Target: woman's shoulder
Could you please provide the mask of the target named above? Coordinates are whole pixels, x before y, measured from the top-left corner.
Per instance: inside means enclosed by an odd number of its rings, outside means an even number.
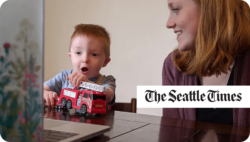
[[[172,59],[172,54],[174,52],[171,52],[171,54],[170,52],[166,58],[165,57],[164,65],[174,65]]]
[[[183,72],[179,70],[178,69],[175,65],[173,61],[175,56],[179,53],[177,52],[171,52],[165,59],[164,61],[162,73],[162,84],[165,85],[195,85],[195,83],[196,75],[188,75]]]
[[[173,55],[174,53],[172,52],[170,53],[169,54],[166,58],[165,58],[162,71],[162,84],[165,85],[176,85],[178,84],[179,76],[180,78],[183,74],[183,73],[179,71],[177,67],[174,65],[173,58],[174,56]]]
[[[245,58],[250,59],[250,46],[244,53],[243,57]]]
[[[250,77],[249,73],[250,67],[250,48],[246,49],[248,50],[245,50],[243,54],[242,55],[242,56],[237,57],[235,61],[234,67],[235,71],[234,76],[235,76],[234,83],[236,85],[250,85]]]
[[[236,67],[238,65],[248,67],[250,67],[250,48],[246,49],[248,50],[245,50],[243,54],[240,55],[242,56],[237,57],[235,61]]]
[[[163,70],[167,73],[169,74],[167,75],[174,75],[178,74],[179,75],[184,74],[183,72],[179,71],[177,67],[175,65],[173,60],[174,60],[173,58],[175,57],[176,53],[172,52],[165,58],[163,66]]]
[[[170,53],[169,53],[167,57],[165,58],[164,62],[164,66],[172,70],[173,71],[178,71],[177,67],[175,66],[173,61],[175,56],[178,54],[178,51],[174,51]]]

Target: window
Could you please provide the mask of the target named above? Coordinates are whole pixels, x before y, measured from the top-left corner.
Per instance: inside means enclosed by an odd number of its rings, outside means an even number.
[[[84,98],[88,98],[88,94],[86,92],[84,95]]]
[[[93,94],[90,94],[90,99],[93,100]]]
[[[68,92],[70,92],[68,90],[64,90],[64,94],[65,96],[69,96]]]
[[[70,92],[70,95],[68,96],[75,98],[75,94],[77,93],[74,92]]]
[[[64,90],[64,95],[67,96],[75,98],[76,93],[75,92],[67,91],[69,90]]]
[[[90,93],[90,97],[92,100],[103,99],[101,100],[106,100],[106,96],[104,95],[99,95],[93,94],[95,95],[91,94]]]

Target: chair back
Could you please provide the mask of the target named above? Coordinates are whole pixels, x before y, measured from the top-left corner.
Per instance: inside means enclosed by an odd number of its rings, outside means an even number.
[[[136,98],[132,98],[131,101],[131,103],[124,103],[120,102],[116,103],[115,104],[111,106],[111,110],[121,111],[130,112],[136,113]]]

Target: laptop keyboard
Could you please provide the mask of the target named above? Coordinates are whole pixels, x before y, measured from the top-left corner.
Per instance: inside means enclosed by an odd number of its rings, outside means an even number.
[[[52,130],[48,130],[44,129],[43,134],[44,142],[54,142],[66,139],[67,138],[72,137],[79,134],[74,133],[64,132]]]

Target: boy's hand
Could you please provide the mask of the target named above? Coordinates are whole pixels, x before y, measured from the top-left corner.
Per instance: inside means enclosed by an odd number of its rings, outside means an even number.
[[[45,105],[50,107],[54,107],[56,105],[55,102],[57,99],[58,101],[58,96],[56,92],[45,90],[44,91],[43,97],[45,102],[46,102]]]
[[[80,86],[81,82],[81,81],[88,82],[88,78],[80,71],[76,71],[78,72],[74,72],[67,77],[67,80],[71,82],[70,83],[72,86],[76,88]]]

